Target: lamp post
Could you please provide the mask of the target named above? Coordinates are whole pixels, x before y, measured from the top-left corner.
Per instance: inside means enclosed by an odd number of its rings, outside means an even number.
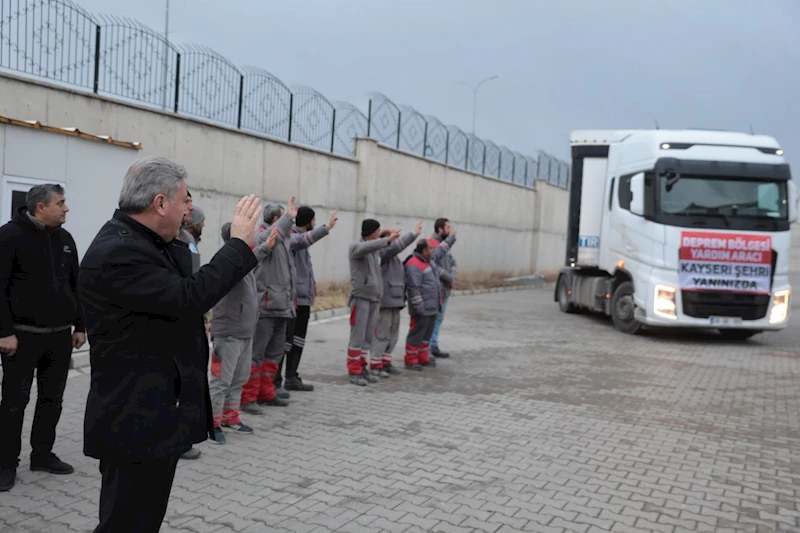
[[[167,93],[168,83],[167,78],[168,74],[169,50],[168,44],[169,32],[169,20],[170,0],[166,0],[165,26],[164,37],[164,58],[162,76],[162,80],[164,87],[162,98],[162,106],[165,110],[167,107]]]
[[[477,107],[477,94],[480,87],[484,84],[490,81],[497,79],[500,75],[493,75],[482,80],[475,85],[471,85],[465,82],[458,82],[458,84],[467,86],[472,89],[473,93],[473,105],[472,128],[472,134],[475,135],[475,127]]]

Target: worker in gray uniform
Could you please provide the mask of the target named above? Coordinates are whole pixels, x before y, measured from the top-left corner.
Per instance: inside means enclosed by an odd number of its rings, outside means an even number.
[[[362,223],[361,239],[351,244],[348,252],[351,277],[351,290],[349,295],[350,319],[351,330],[347,351],[347,366],[350,382],[355,385],[362,386],[377,382],[378,378],[370,375],[367,365],[367,358],[373,344],[373,334],[378,318],[383,289],[380,266],[379,251],[387,247],[400,237],[400,231],[387,228],[389,235],[385,237],[380,237],[380,223],[373,219],[365,219]]]
[[[380,262],[383,285],[383,293],[377,325],[375,329],[375,338],[371,349],[370,362],[370,373],[374,376],[385,378],[400,372],[392,363],[392,353],[399,339],[400,313],[405,306],[405,276],[403,263],[398,256],[400,252],[412,244],[422,231],[422,221],[418,220],[414,232],[408,232],[389,246],[380,250]],[[380,237],[389,237],[389,231],[384,230]]]
[[[256,283],[259,306],[259,317],[254,336],[251,375],[242,392],[241,410],[249,414],[263,414],[258,405],[278,406],[283,407],[288,405],[287,399],[278,397],[274,382],[280,362],[284,354],[287,322],[295,317],[297,301],[295,264],[292,256],[290,232],[297,214],[294,196],[291,196],[286,211],[280,204],[270,204],[264,207],[263,214],[264,225],[257,230],[255,237],[255,247],[262,246],[269,238],[272,232],[276,233],[275,244],[260,261],[255,271]]]
[[[314,391],[314,385],[304,382],[297,372],[305,344],[311,306],[315,305],[316,285],[313,267],[308,249],[312,245],[329,234],[338,221],[338,210],[333,211],[327,224],[316,226],[315,211],[309,206],[300,206],[295,221],[295,225],[291,231],[291,247],[297,275],[297,298],[296,317],[288,322],[286,336],[286,353],[284,358],[286,362],[285,387],[287,391]],[[276,391],[280,390],[284,382],[282,378],[283,364],[282,360],[275,378]]]

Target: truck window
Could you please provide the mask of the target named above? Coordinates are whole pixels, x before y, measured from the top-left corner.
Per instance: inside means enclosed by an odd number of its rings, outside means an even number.
[[[622,176],[619,183],[618,190],[618,196],[620,207],[626,210],[630,211],[630,207],[632,199],[632,194],[630,186],[630,182],[633,175],[626,176]]]
[[[613,202],[613,195],[615,182],[615,178],[612,178],[611,185],[610,183],[610,188],[608,202],[608,210],[610,211],[612,210]]]

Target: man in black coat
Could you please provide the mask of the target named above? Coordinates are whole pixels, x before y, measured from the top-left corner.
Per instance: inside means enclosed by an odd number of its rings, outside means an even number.
[[[94,533],[157,532],[164,518],[179,455],[214,434],[207,376],[209,351],[202,315],[227,294],[258,262],[250,248],[260,211],[257,197],[244,197],[235,208],[230,239],[205,266],[193,275],[191,253],[177,238],[188,203],[184,167],[166,158],[146,157],[133,164],[125,176],[117,210],[96,236],[83,259],[79,279],[79,293],[84,309],[91,352],[91,382],[85,414],[84,454],[100,460],[102,483],[98,526]]]
[[[62,228],[68,211],[62,187],[56,183],[32,187],[27,195],[27,206],[20,209],[9,223],[0,228],[0,356],[3,365],[2,398],[0,405],[0,492],[9,490],[14,486],[21,447],[21,435],[25,409],[29,401],[35,371],[37,383],[37,398],[31,435],[32,451],[30,469],[70,475],[75,469],[52,453],[73,347],[80,348],[85,342],[83,319],[77,297],[78,253],[72,236]]]

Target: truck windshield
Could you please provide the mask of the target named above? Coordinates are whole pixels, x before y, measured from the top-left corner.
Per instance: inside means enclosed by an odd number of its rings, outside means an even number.
[[[661,214],[703,218],[707,217],[721,220],[724,225],[730,226],[730,219],[744,219],[768,221],[788,220],[787,184],[783,181],[775,181],[728,179],[717,177],[683,176],[678,179],[663,177],[659,178],[658,205]]]

